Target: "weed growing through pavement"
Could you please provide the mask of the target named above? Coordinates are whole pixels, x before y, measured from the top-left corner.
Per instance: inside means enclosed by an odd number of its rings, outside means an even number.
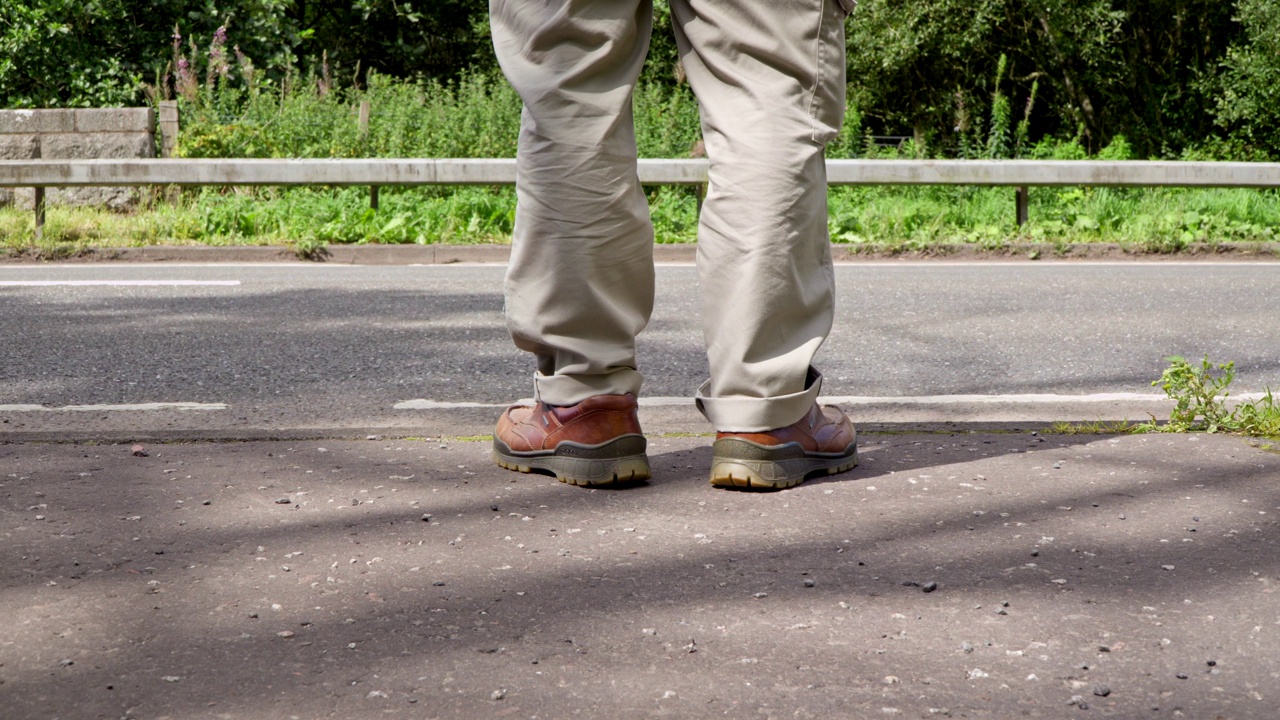
[[[1046,430],[1046,434],[1065,435],[1092,435],[1125,434],[1134,432],[1135,425],[1127,420],[1109,421],[1099,420],[1088,422],[1070,422],[1062,421],[1054,422],[1050,428]]]
[[[1269,387],[1261,399],[1239,403],[1235,408],[1228,408],[1229,387],[1235,377],[1234,362],[1212,363],[1206,356],[1198,366],[1179,356],[1166,358],[1170,365],[1152,385],[1159,386],[1175,404],[1168,423],[1162,425],[1153,420],[1133,427],[1135,432],[1226,432],[1258,437],[1280,438],[1280,407]]]
[[[1153,416],[1150,421],[1135,424],[1128,421],[1056,422],[1044,432],[1061,435],[1203,432],[1213,433],[1222,432],[1262,438],[1280,439],[1280,404],[1269,387],[1259,400],[1239,402],[1233,408],[1228,405],[1229,387],[1235,378],[1234,362],[1212,363],[1206,356],[1198,366],[1179,356],[1165,358],[1171,364],[1152,385],[1159,386],[1175,404],[1167,423],[1159,423]]]

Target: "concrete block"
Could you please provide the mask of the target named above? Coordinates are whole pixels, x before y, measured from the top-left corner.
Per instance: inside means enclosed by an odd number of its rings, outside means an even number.
[[[69,206],[80,207],[89,206],[104,207],[117,212],[126,212],[136,207],[140,196],[140,189],[130,187],[68,187],[66,188],[48,188],[46,192],[46,205],[51,206]],[[10,205],[22,210],[34,210],[34,191],[30,188],[17,188],[12,190]]]
[[[8,188],[0,188],[0,208],[8,207],[14,204],[14,195],[12,190]]]
[[[142,108],[125,108],[79,109],[75,110],[75,132],[155,132],[155,115],[153,109],[144,107]]]
[[[40,155],[40,144],[38,135],[0,134],[0,160],[25,160],[38,159]]]
[[[0,134],[11,133],[18,134],[74,132],[75,127],[75,110],[67,109],[37,109],[35,110],[0,110]]]
[[[154,136],[149,133],[67,133],[65,134],[49,134],[41,137],[41,157],[45,159],[104,159],[155,158],[155,145]]]

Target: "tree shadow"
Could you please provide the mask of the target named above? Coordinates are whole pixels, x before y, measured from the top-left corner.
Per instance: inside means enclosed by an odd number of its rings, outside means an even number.
[[[779,626],[817,622],[838,629],[844,643],[867,648],[889,644],[892,608],[972,617],[967,624],[935,626],[927,647],[954,647],[1001,622],[1034,639],[1070,606],[1102,609],[1147,604],[1174,613],[1184,597],[1232,607],[1222,588],[1238,589],[1278,570],[1273,548],[1280,534],[1270,516],[1239,512],[1241,498],[1262,509],[1280,502],[1274,459],[1242,444],[1201,453],[1188,437],[1048,438],[958,435],[869,437],[858,469],[778,494],[719,493],[704,485],[710,450],[701,439],[661,438],[652,444],[653,481],[621,492],[592,491],[488,467],[484,444],[390,442],[318,444],[166,445],[147,458],[133,458],[122,448],[0,446],[5,513],[4,588],[0,597],[24,654],[0,649],[15,717],[38,717],[53,704],[79,716],[108,715],[132,707],[155,716],[407,713],[414,698],[451,717],[490,712],[489,682],[524,692],[524,708],[552,708],[566,690],[535,683],[533,671],[577,681],[576,691],[623,713],[653,673],[677,685],[682,672],[760,678],[790,661]],[[811,664],[837,672],[842,651],[826,642],[807,646]],[[605,677],[632,676],[634,688],[603,696]],[[742,655],[767,658],[760,666],[728,671],[723,665]],[[737,623],[757,632],[734,639],[713,628]],[[36,511],[57,520],[60,530],[32,530]],[[1114,453],[1112,444],[1154,443],[1155,451]],[[684,667],[685,642],[696,633],[700,650]],[[75,625],[70,643],[41,633]],[[883,665],[872,655],[862,660],[879,673]],[[938,593],[920,593],[925,582],[938,582]],[[1149,631],[1193,635],[1184,627]],[[59,668],[59,652],[77,661]]]

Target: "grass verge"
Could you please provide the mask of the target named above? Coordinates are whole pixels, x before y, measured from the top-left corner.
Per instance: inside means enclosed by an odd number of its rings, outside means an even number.
[[[1263,248],[1280,240],[1280,192],[1233,189],[1032,189],[1031,222],[1020,228],[1014,222],[1013,192],[1009,189],[965,187],[838,187],[831,190],[829,223],[832,240],[856,253],[892,254],[905,252],[940,253],[957,244],[998,252],[1032,244],[1045,248],[1044,254],[1065,254],[1073,245],[1114,244],[1127,252],[1176,253],[1192,247],[1255,246]],[[383,188],[378,210],[370,209],[368,188],[209,188],[165,194],[147,191],[137,210],[124,214],[90,208],[50,207],[43,239],[36,241],[31,212],[11,207],[0,209],[0,249],[54,259],[89,249],[157,245],[289,245],[305,256],[332,244],[484,244],[509,242],[515,215],[515,193],[510,187]],[[647,189],[650,210],[658,243],[694,243],[698,221],[697,200],[692,188],[660,187]]]

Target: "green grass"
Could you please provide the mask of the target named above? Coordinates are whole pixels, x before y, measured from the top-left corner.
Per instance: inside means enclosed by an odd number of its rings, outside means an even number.
[[[1266,190],[1079,190],[1032,189],[1031,223],[1019,229],[1013,221],[1013,193],[1009,189],[952,187],[837,187],[831,191],[830,224],[832,240],[858,251],[889,253],[932,250],[946,245],[967,244],[998,252],[1022,244],[1042,244],[1062,249],[1074,244],[1115,243],[1130,251],[1165,253],[1179,251],[1192,244],[1269,243],[1280,241],[1280,194]],[[54,256],[70,254],[92,247],[201,244],[214,245],[274,245],[316,248],[331,244],[468,244],[509,242],[514,219],[515,194],[511,188],[383,188],[378,211],[370,210],[368,188],[233,189],[209,188],[146,203],[134,213],[120,214],[89,208],[50,207],[43,242],[35,242],[32,213],[12,208],[0,209],[0,248]],[[658,243],[688,243],[696,240],[697,206],[692,188],[650,188],[650,207]]]
[[[1103,188],[1031,188],[1028,225],[1019,228],[1014,221],[1014,202],[1012,189],[964,187],[837,187],[831,191],[831,229],[833,241],[880,251],[924,250],[946,244],[971,244],[987,250],[1002,250],[1016,244],[1047,244],[1062,247],[1074,244],[1113,243],[1128,249],[1149,252],[1176,252],[1196,243],[1266,243],[1280,239],[1280,195],[1273,191],[1225,189],[1151,189],[1119,190]]]

